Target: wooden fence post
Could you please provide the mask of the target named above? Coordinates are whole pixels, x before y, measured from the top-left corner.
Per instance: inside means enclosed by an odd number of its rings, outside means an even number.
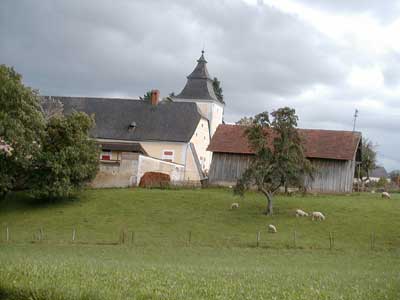
[[[256,247],[259,247],[260,239],[260,231],[257,232],[256,241]]]
[[[9,242],[10,238],[10,233],[8,225],[6,227],[6,241]]]
[[[332,234],[333,233],[329,232],[329,240],[330,250],[332,250],[332,245],[333,247],[332,242]]]
[[[190,230],[188,233],[188,244],[190,247],[191,243],[191,236],[192,234]]]
[[[374,248],[375,242],[375,235],[373,231],[371,234],[371,243],[370,241],[371,245],[369,246],[371,246],[371,250],[375,249]]]
[[[297,234],[295,229],[293,233],[294,244],[294,248],[297,248]]]
[[[135,243],[135,233],[133,230],[131,233],[131,244],[134,245]]]
[[[72,241],[74,242],[76,238],[76,230],[74,227],[72,234]]]

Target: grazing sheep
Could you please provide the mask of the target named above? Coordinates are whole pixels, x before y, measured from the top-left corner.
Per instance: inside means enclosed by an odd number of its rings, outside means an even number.
[[[312,219],[313,221],[316,220],[325,220],[325,216],[320,212],[312,212],[311,217],[312,215]]]
[[[382,192],[381,197],[387,199],[391,199],[391,197],[389,193],[387,192]]]
[[[275,226],[271,224],[269,224],[268,227],[268,232],[271,233],[277,233],[277,230]]]
[[[375,194],[375,190],[372,190],[371,193],[374,194]]]
[[[231,205],[231,209],[238,209],[239,207],[239,203],[232,203]]]
[[[307,213],[304,211],[300,209],[297,209],[296,212],[296,217],[300,217],[307,216],[307,217],[309,216],[308,213]]]

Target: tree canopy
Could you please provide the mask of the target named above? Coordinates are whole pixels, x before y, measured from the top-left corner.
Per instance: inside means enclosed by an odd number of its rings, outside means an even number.
[[[143,96],[144,97],[139,97],[140,100],[149,101],[150,101],[151,97],[151,93],[152,95],[151,91],[147,91]]]
[[[253,117],[244,117],[239,120],[240,121],[235,122],[236,125],[249,126],[253,125],[254,119]]]
[[[356,170],[356,172],[360,172],[360,174],[356,174],[356,177],[360,177],[360,178],[363,182],[365,181],[369,181],[371,171],[375,169],[377,165],[376,164],[377,158],[376,145],[374,145],[372,141],[366,138],[363,138],[362,141],[361,158],[361,162],[359,170]]]
[[[224,102],[223,89],[222,91],[221,82],[215,77],[214,77],[213,81],[212,85],[213,84],[214,93],[216,94],[218,100],[222,102]]]
[[[94,126],[94,121],[84,113],[76,113],[66,116],[62,115],[62,107],[57,103],[44,103],[37,91],[23,85],[21,76],[12,68],[0,65],[0,196],[4,196],[8,191],[25,190],[36,196],[43,198],[67,196],[77,189],[81,187],[96,175],[98,163],[98,147],[89,137],[89,130]]]
[[[273,214],[273,196],[276,191],[285,186],[292,186],[304,188],[307,177],[312,179],[312,167],[310,162],[305,156],[300,136],[296,128],[298,119],[294,109],[284,107],[271,113],[272,119],[270,121],[269,112],[264,112],[259,114],[254,117],[252,125],[245,130],[250,145],[256,154],[249,167],[238,181],[235,189],[235,193],[243,195],[246,190],[255,185],[258,189],[267,199],[266,214]]]
[[[22,85],[22,77],[15,70],[4,65],[0,65],[0,137],[2,144],[12,148],[12,152],[8,154],[4,152],[0,152],[0,195],[3,195],[9,191],[23,187],[27,176],[26,171],[33,167],[33,159],[35,155],[39,150],[40,141],[43,136],[45,125],[45,120],[41,112],[38,92]]]

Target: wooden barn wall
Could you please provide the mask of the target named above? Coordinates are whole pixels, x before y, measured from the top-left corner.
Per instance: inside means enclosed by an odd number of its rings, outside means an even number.
[[[308,188],[313,191],[320,192],[332,192],[347,193],[352,192],[355,165],[354,161],[349,160],[347,161],[336,160],[316,159],[312,159],[311,161],[316,170],[314,174],[314,180],[307,180],[306,184]]]
[[[354,161],[326,160],[327,159],[312,159],[311,161],[316,170],[313,181],[307,179],[306,184],[309,190],[317,192],[336,193],[348,193],[352,191],[355,164]],[[209,174],[209,180],[210,184],[219,185],[234,185],[238,179],[246,169],[248,167],[252,157],[251,155],[234,154],[224,153],[213,153],[212,163],[211,164]]]
[[[252,157],[251,155],[236,154],[222,153],[213,153],[212,161],[209,172],[209,180],[211,184],[222,185],[235,185],[237,180],[247,168],[249,164]]]

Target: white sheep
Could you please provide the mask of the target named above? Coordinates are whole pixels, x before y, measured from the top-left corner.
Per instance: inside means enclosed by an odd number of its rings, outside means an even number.
[[[272,233],[276,233],[277,231],[276,227],[274,225],[270,224],[268,226],[268,232]]]
[[[312,215],[312,219],[313,221],[316,220],[325,220],[325,216],[320,212],[312,212],[311,217]]]
[[[307,216],[308,218],[309,214],[304,211],[300,209],[297,209],[296,212],[296,217],[302,217]]]
[[[238,209],[239,207],[239,203],[232,203],[231,205],[231,209]]]
[[[391,199],[391,197],[389,193],[387,192],[382,192],[381,197],[387,199]]]

